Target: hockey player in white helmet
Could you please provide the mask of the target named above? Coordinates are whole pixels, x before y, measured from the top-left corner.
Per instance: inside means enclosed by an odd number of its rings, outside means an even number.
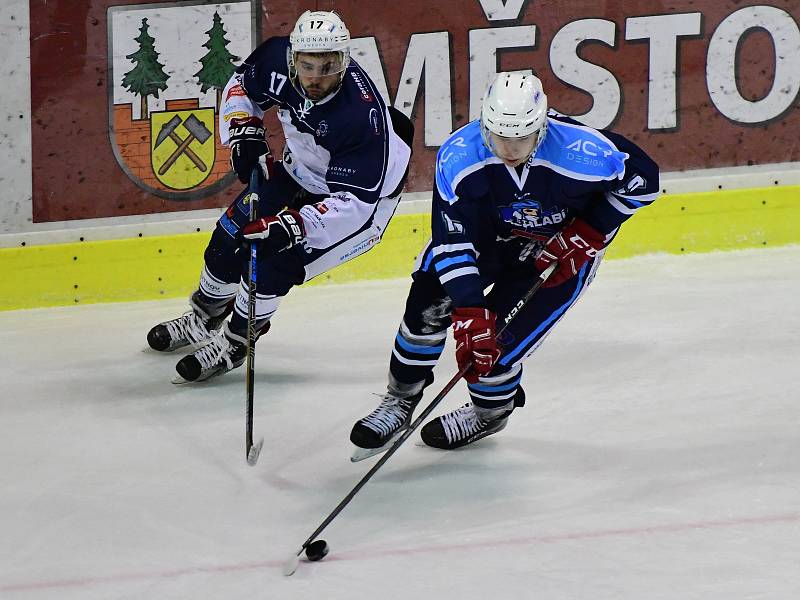
[[[544,138],[547,130],[547,99],[542,89],[540,80],[534,76],[528,76],[518,73],[503,73],[486,90],[482,103],[480,125],[483,142],[492,153],[510,167],[517,167],[529,159]]]
[[[317,102],[323,99],[335,91],[341,83],[350,60],[350,34],[343,21],[335,12],[317,11],[306,11],[298,20],[289,37],[290,47],[287,53],[287,61],[290,80],[297,91],[302,95],[312,101]]]
[[[176,367],[181,380],[200,381],[240,366],[245,361],[247,321],[247,268],[240,249],[247,242],[258,243],[256,326],[261,335],[266,332],[281,301],[291,289],[375,247],[395,210],[407,175],[413,135],[412,123],[397,110],[387,106],[365,71],[350,56],[350,35],[343,21],[335,12],[307,11],[300,16],[289,36],[268,38],[237,69],[224,90],[219,115],[220,140],[231,149],[231,167],[242,183],[248,183],[254,168],[259,174],[259,219],[250,222],[246,188],[220,218],[204,254],[205,260],[198,287],[190,297],[191,310],[182,316],[156,325],[146,336],[152,349],[167,352],[192,344],[193,352],[180,360]],[[266,140],[264,113],[274,107],[286,141],[282,160],[272,160]]]
[[[526,402],[521,384],[523,364],[591,283],[604,251],[626,219],[655,200],[659,192],[659,168],[641,149],[619,134],[594,129],[548,110],[540,80],[529,73],[499,73],[489,85],[482,102],[481,118],[454,132],[438,151],[433,190],[432,239],[420,254],[390,359],[387,391],[376,409],[353,425],[350,438],[356,446],[355,461],[383,451],[407,428],[443,350],[448,328],[453,325],[458,366],[465,369],[469,402],[425,424],[420,432],[424,443],[447,450],[463,446],[504,429],[513,410]],[[558,267],[530,301],[520,308],[518,304],[546,268],[555,263]],[[500,340],[495,336],[509,314],[514,314]],[[581,368],[566,361],[565,373]],[[547,378],[566,376],[549,372]]]

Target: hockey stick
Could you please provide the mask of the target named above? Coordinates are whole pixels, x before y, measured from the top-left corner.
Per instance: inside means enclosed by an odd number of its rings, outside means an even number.
[[[342,500],[309,537],[295,554],[285,563],[283,571],[286,576],[292,575],[296,571],[300,556],[313,542],[317,547],[314,549],[317,554],[317,561],[327,553],[327,544],[322,540],[314,541],[317,537],[350,502],[353,498],[371,478],[389,459],[420,425],[427,418],[472,366],[469,362],[457,372],[425,409],[409,426],[387,451]],[[540,288],[557,267],[557,263],[553,263],[543,272],[539,276],[538,280],[516,305],[509,312],[505,318],[503,326],[496,336],[499,339],[514,318]]]
[[[248,272],[248,314],[247,337],[246,384],[246,458],[248,465],[254,466],[258,459],[265,439],[261,438],[257,444],[253,445],[253,424],[254,380],[256,304],[257,260],[257,245],[256,241],[250,241],[250,256]],[[260,167],[256,166],[251,173],[248,192],[249,211],[250,223],[258,218],[258,204],[259,200],[258,189],[258,172]]]

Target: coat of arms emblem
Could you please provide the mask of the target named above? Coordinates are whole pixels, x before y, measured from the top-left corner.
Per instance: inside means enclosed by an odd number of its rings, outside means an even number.
[[[108,9],[110,91],[109,96],[109,132],[115,157],[126,174],[140,187],[158,196],[175,200],[197,199],[214,193],[232,183],[236,177],[230,173],[227,150],[220,145],[217,124],[222,91],[238,63],[249,54],[254,45],[254,14],[251,0],[210,3],[201,1],[117,6]]]

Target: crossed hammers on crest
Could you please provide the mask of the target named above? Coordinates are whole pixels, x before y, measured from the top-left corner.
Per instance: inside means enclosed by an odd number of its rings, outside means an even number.
[[[190,114],[184,122],[180,116],[176,115],[162,126],[153,148],[156,148],[168,138],[175,142],[177,147],[159,169],[158,174],[163,176],[183,153],[204,173],[208,168],[201,158],[189,147],[195,139],[201,144],[205,143],[212,134],[207,128],[194,114]],[[175,131],[181,123],[190,134],[183,140]]]

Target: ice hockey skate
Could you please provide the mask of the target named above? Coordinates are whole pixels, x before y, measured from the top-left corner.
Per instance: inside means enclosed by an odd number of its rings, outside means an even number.
[[[422,389],[417,393],[407,396],[390,392],[380,396],[381,400],[379,406],[368,415],[355,423],[350,434],[350,440],[357,447],[351,457],[351,462],[358,462],[384,452],[400,437],[410,424],[413,412],[422,397],[424,388],[431,384],[434,378],[430,376],[424,383]]]
[[[177,318],[160,323],[151,329],[147,336],[148,344],[152,349],[163,352],[171,352],[177,349],[190,345],[198,346],[210,339],[214,332],[218,330],[231,310],[227,307],[222,313],[216,316],[210,316],[198,301],[195,293],[189,299],[192,310]]]
[[[214,332],[206,345],[181,359],[176,366],[177,376],[173,379],[173,383],[199,382],[225,373],[244,364],[247,352],[247,342],[246,338],[231,332],[226,322],[222,331]]]
[[[471,401],[459,408],[445,414],[426,424],[421,431],[422,441],[429,446],[446,450],[450,450],[467,445],[500,431],[507,425],[508,419],[514,407],[511,403],[510,408],[492,409],[485,409],[475,406]]]

